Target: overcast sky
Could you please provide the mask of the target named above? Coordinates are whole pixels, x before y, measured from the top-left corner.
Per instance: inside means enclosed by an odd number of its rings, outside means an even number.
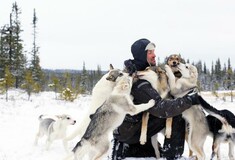
[[[219,57],[223,66],[230,57],[233,69],[235,66],[235,0],[65,0],[15,0],[22,11],[20,18],[24,32],[22,34],[26,50],[32,49],[32,24],[33,10],[35,7],[38,20],[38,32],[37,43],[40,48],[41,67],[49,69],[82,69],[84,61],[87,69],[96,69],[97,65],[101,65],[101,70],[108,70],[109,64],[112,63],[114,67],[122,69],[124,60],[132,58],[130,47],[133,42],[140,38],[146,38],[156,44],[156,54],[162,62],[165,57],[173,53],[180,53],[183,57],[192,61],[196,61],[200,60],[207,63],[209,68],[212,61],[215,62]],[[1,0],[0,5],[0,26],[9,23],[9,14],[11,11],[13,0]]]

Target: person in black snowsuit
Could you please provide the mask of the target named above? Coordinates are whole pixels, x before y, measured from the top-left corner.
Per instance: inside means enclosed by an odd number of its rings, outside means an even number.
[[[148,81],[144,80],[138,80],[133,84],[131,94],[134,98],[133,100],[134,104],[147,103],[150,99],[154,99],[156,102],[154,106],[148,110],[150,117],[148,122],[147,141],[146,145],[140,145],[139,140],[141,131],[141,127],[142,113],[134,116],[127,115],[122,124],[113,132],[114,138],[114,145],[112,159],[115,160],[123,159],[126,157],[155,157],[154,149],[153,149],[150,138],[154,135],[162,130],[165,126],[166,118],[173,117],[172,131],[171,138],[165,138],[163,146],[160,151],[162,157],[166,158],[168,160],[173,160],[178,158],[182,156],[184,150],[185,132],[185,122],[182,117],[181,113],[193,105],[200,104],[198,97],[200,96],[196,93],[187,95],[181,98],[172,99],[168,100],[162,99],[159,94],[151,85]],[[133,60],[126,60],[124,63],[127,71],[131,74],[137,71],[143,70],[147,67],[156,65],[155,58],[156,56],[154,52],[155,50],[155,44],[151,43],[148,39],[138,39],[131,47],[131,51],[134,58]]]

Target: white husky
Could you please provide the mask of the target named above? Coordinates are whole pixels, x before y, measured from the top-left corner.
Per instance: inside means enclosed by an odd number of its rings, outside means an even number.
[[[74,157],[74,160],[85,160],[85,156],[89,160],[96,160],[100,159],[105,155],[109,148],[110,142],[109,138],[115,128],[119,126],[123,121],[126,115],[127,114],[134,115],[150,108],[155,104],[155,100],[150,100],[147,104],[134,105],[130,94],[132,85],[132,78],[127,75],[129,74],[125,73],[121,79],[114,88],[111,94],[103,104],[97,110],[93,115],[87,129],[85,133],[81,139],[74,148],[72,155],[66,159]]]
[[[92,91],[91,105],[88,111],[81,122],[78,129],[66,138],[66,141],[68,141],[76,137],[76,136],[80,136],[80,137],[84,134],[87,127],[90,121],[90,115],[94,113],[105,101],[111,93],[112,92],[114,87],[123,75],[123,72],[119,69],[114,69],[114,68],[111,63],[109,72],[102,76],[102,78],[97,82]]]
[[[43,115],[39,116],[39,121],[40,121],[38,133],[36,134],[35,141],[35,145],[37,145],[38,141],[39,138],[44,136],[45,135],[47,136],[46,145],[46,149],[48,150],[52,142],[57,139],[62,139],[63,141],[64,147],[66,151],[68,151],[67,144],[65,140],[67,127],[70,125],[74,125],[76,122],[76,120],[74,120],[68,115],[64,114],[62,115],[58,115],[54,116],[57,118],[51,118],[45,115]]]

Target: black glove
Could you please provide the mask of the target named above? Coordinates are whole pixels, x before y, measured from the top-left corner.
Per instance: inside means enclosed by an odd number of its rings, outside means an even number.
[[[199,96],[197,92],[193,92],[191,93],[187,93],[189,94],[185,95],[186,98],[191,101],[192,105],[197,105],[201,104],[199,99],[200,95]]]

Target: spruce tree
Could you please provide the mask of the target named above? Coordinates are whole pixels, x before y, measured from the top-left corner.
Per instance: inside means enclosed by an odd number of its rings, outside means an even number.
[[[6,67],[7,65],[8,67],[8,48],[7,50],[8,46],[7,48],[8,44],[8,27],[7,25],[3,25],[5,26],[1,27],[0,32],[1,36],[0,34],[0,78],[4,77],[4,70]]]
[[[64,100],[73,102],[71,101],[74,101],[77,97],[77,95],[74,89],[73,88],[71,79],[71,75],[68,73],[65,74],[65,79],[66,81],[65,86],[62,91],[61,94],[61,98]]]
[[[222,77],[221,66],[220,59],[218,58],[215,65],[215,73],[216,79],[220,84],[221,81],[221,77],[222,79],[221,75]]]
[[[29,67],[32,73],[32,78],[33,76],[34,81],[38,83],[40,87],[41,88],[43,81],[44,80],[42,80],[44,76],[43,75],[43,74],[40,64],[39,52],[39,48],[36,43],[37,33],[37,26],[38,18],[37,18],[35,9],[34,8],[33,20],[33,24],[32,22],[33,28],[33,45],[31,53],[32,59],[31,57],[30,67]]]
[[[9,42],[10,47],[9,50],[9,66],[11,71],[14,75],[16,79],[15,87],[18,88],[19,86],[22,82],[24,78],[24,73],[26,69],[26,57],[23,53],[23,40],[21,39],[21,35],[20,35],[23,30],[21,28],[21,24],[19,18],[21,11],[16,2],[14,2],[12,7],[12,11],[10,15],[10,30],[9,37],[10,35]]]
[[[52,82],[49,84],[47,85],[51,88],[52,88],[55,93],[55,99],[57,99],[57,94],[61,89],[60,81],[59,81],[58,77],[54,74],[53,73],[51,80]]]
[[[88,85],[88,73],[85,66],[85,62],[83,62],[83,68],[81,76],[81,93],[85,93],[87,91]]]
[[[14,85],[15,79],[11,72],[10,71],[8,66],[6,66],[5,71],[4,78],[0,79],[0,86],[4,93],[5,91],[6,95],[6,101],[8,101],[8,91],[10,88],[11,87]]]
[[[203,73],[206,74],[207,74],[207,72],[206,63],[204,61],[203,69]]]
[[[7,65],[12,72],[13,64],[13,55],[14,51],[13,49],[14,45],[13,43],[14,39],[13,37],[12,14],[10,14],[10,25],[4,25],[1,29],[1,39],[0,60],[1,77],[4,77],[4,70]]]
[[[20,86],[27,92],[28,96],[28,99],[29,101],[32,93],[33,92],[37,89],[36,88],[37,85],[33,79],[31,70],[27,70],[25,74],[25,83],[24,83]]]
[[[235,80],[233,78],[234,73],[233,72],[230,61],[230,57],[228,60],[227,75],[227,84],[226,82],[227,86],[227,89],[230,90],[231,102],[233,102],[233,91],[235,87],[234,88]]]

